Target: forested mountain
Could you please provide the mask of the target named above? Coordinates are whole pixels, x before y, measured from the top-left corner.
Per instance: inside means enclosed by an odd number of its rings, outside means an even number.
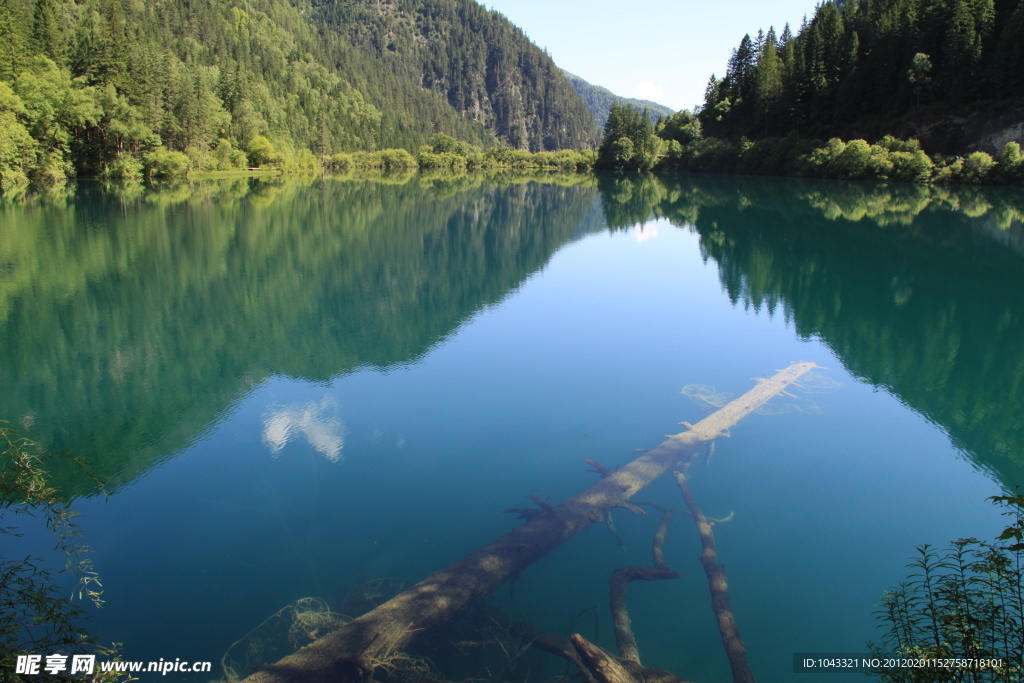
[[[359,0],[315,4],[301,0],[0,0],[0,187],[6,188],[26,180],[56,181],[73,174],[133,177],[146,165],[153,174],[185,164],[197,170],[267,164],[310,166],[334,152],[400,147],[413,151],[438,131],[484,148],[498,144],[497,133],[513,147],[539,149],[593,146],[596,133],[584,105],[550,59],[504,18],[469,0],[369,4]]]
[[[473,0],[315,0],[315,18],[328,30],[337,31],[366,53],[383,61],[397,76],[443,95],[455,110],[468,119],[481,122],[513,148],[535,151],[590,147],[596,143],[597,132],[585,106],[548,54],[531,43],[524,33],[496,11],[490,11]]]
[[[580,77],[563,70],[562,72],[566,77],[586,104],[588,110],[599,128],[603,128],[608,118],[610,109],[613,104],[628,106],[642,111],[646,108],[653,123],[659,117],[668,118],[675,112],[670,108],[649,100],[629,98],[618,96],[606,88],[591,84]]]
[[[924,112],[969,114],[983,106],[997,112],[1024,103],[1024,4],[1019,0],[851,0],[841,5],[824,1],[794,36],[787,25],[779,35],[772,29],[753,38],[747,34],[734,51],[724,78],[711,77],[701,118],[706,133],[722,136],[745,134],[752,137],[785,134],[791,131],[825,137],[853,130],[856,123],[879,135],[890,132],[903,118]]]

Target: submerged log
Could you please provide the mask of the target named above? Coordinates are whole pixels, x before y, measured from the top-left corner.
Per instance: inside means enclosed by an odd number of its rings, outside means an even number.
[[[535,517],[468,556],[442,569],[338,630],[276,662],[259,668],[245,683],[333,683],[371,681],[373,669],[393,656],[423,632],[448,621],[471,603],[494,590],[576,534],[604,518],[608,511],[621,505],[655,479],[679,463],[693,458],[702,445],[720,435],[780,392],[805,373],[817,366],[811,362],[796,362],[685,431],[671,436],[657,447],[545,513]]]
[[[668,524],[675,512],[666,509],[655,534],[652,549],[653,567],[635,566],[620,567],[613,572],[609,582],[610,605],[616,641],[621,658],[641,664],[641,662],[626,603],[626,591],[630,582],[638,580],[662,580],[679,578],[679,574],[667,566],[664,561],[663,546]]]
[[[578,634],[573,634],[570,639],[587,676],[599,683],[689,683],[688,680],[666,671],[650,667],[644,667],[637,662],[631,660],[616,658],[606,651],[588,641]]]
[[[707,577],[713,608],[724,648],[732,671],[734,683],[755,683],[748,661],[745,646],[740,636],[727,591],[727,580],[724,564],[717,564],[717,554],[716,545],[712,530],[712,524],[700,509],[692,495],[684,472],[678,470],[673,474],[697,526],[702,546],[701,562]]]

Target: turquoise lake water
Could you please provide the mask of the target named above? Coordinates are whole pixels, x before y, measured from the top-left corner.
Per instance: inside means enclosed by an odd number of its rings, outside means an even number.
[[[1024,374],[1024,231],[1020,192],[703,177],[412,178],[213,181],[155,192],[80,184],[66,193],[0,204],[0,383],[0,415],[43,450],[84,456],[108,482],[109,499],[69,467],[55,473],[72,495],[106,593],[91,628],[133,660],[210,660],[214,673],[145,679],[207,682],[218,676],[224,651],[271,615],[299,598],[317,597],[338,612],[423,578],[519,524],[503,509],[529,507],[528,494],[559,502],[595,481],[581,457],[613,467],[633,458],[793,360],[817,362],[816,391],[772,400],[768,413],[748,416],[690,469],[693,494],[709,516],[733,518],[714,527],[736,617],[757,681],[812,680],[791,672],[795,652],[867,652],[865,641],[879,638],[874,613],[884,591],[904,580],[915,545],[996,536],[1006,520],[987,498],[1024,483],[1021,384]],[[603,523],[591,526],[496,592],[488,604],[558,635],[575,631],[613,650],[606,581],[617,566],[648,563],[657,516],[613,515],[621,545]],[[731,680],[710,606],[696,529],[688,517],[674,518],[664,552],[680,580],[633,583],[628,604],[643,661],[703,683]],[[450,640],[485,640],[467,619],[415,649],[452,678],[545,681],[565,671],[560,660],[530,652],[508,668],[492,645],[453,656]],[[662,477],[635,499],[683,507],[672,477]],[[50,548],[46,534],[31,527],[13,550]]]

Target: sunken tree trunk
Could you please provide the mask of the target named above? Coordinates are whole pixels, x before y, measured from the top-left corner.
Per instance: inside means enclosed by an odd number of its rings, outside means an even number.
[[[695,425],[687,425],[686,431],[672,436],[652,450],[618,470],[603,475],[601,480],[555,507],[545,504],[527,522],[459,561],[449,565],[352,622],[275,663],[260,667],[244,683],[341,683],[370,681],[375,667],[387,660],[425,631],[446,622],[476,600],[493,591],[576,534],[603,518],[612,508],[629,506],[628,499],[672,467],[692,457],[703,444],[716,438],[816,366],[810,362],[795,362],[769,379],[760,379],[755,387]]]

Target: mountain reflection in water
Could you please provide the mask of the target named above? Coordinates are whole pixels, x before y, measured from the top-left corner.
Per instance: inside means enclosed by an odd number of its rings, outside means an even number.
[[[368,580],[415,581],[509,529],[501,509],[522,507],[525,493],[558,501],[587,484],[580,456],[615,466],[674,426],[750,387],[749,378],[802,357],[832,367],[815,394],[768,404],[695,469],[695,494],[710,514],[736,516],[720,530],[755,668],[781,670],[770,653],[870,637],[872,600],[896,581],[913,543],[948,541],[946,512],[977,535],[990,490],[1024,481],[1017,397],[1024,369],[1022,309],[1024,242],[1020,193],[1000,190],[634,174],[627,176],[420,176],[212,181],[149,190],[88,184],[0,203],[0,383],[0,412],[42,448],[86,456],[116,493],[102,504],[91,481],[64,469],[58,475],[80,499],[111,604],[98,619],[110,633],[131,633],[131,656],[212,658],[282,605],[307,596],[330,598]],[[611,567],[650,561],[651,518],[616,516],[621,547],[597,527],[508,588],[538,624],[555,631],[570,622],[600,640],[603,594]],[[690,574],[676,585],[630,593],[639,641],[646,655],[698,681],[713,662],[715,627],[665,605],[707,601],[706,588]],[[680,574],[699,570],[685,523],[671,528],[666,551]],[[839,614],[833,631],[820,630],[822,604]],[[654,484],[650,497],[672,506],[671,493]],[[176,650],[158,651],[171,632]],[[970,459],[962,463],[944,434]]]
[[[512,292],[567,242],[600,229],[633,228],[638,243],[657,237],[657,217],[698,231],[705,256],[717,262],[721,280],[734,304],[784,313],[803,337],[819,336],[834,349],[851,372],[895,395],[944,429],[980,466],[1017,479],[1024,449],[1024,426],[1012,401],[1024,377],[1021,346],[1024,326],[1018,295],[1024,284],[1024,202],[1017,191],[1003,189],[671,176],[602,176],[597,181],[570,176],[529,183],[471,177],[400,177],[389,181],[302,178],[202,182],[149,192],[81,185],[74,191],[1,205],[5,266],[0,278],[0,319],[6,343],[0,354],[0,410],[43,448],[91,454],[98,471],[116,483],[133,478],[209,429],[248,389],[276,373],[320,382],[365,366],[383,368],[413,362],[471,316]],[[592,207],[600,190],[601,215]]]

